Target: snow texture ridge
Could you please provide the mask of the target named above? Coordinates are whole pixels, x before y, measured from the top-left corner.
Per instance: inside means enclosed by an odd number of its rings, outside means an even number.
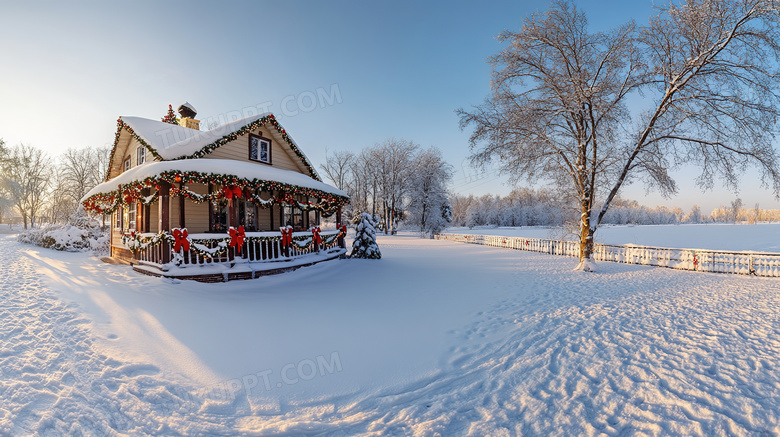
[[[21,248],[10,235],[0,239],[0,261],[9,270],[0,280],[0,435],[355,435],[378,436],[643,435],[780,435],[780,283],[777,279],[693,273],[626,264],[601,263],[595,275],[574,271],[576,259],[399,235],[379,236],[383,262],[355,259],[341,260],[259,280],[220,284],[187,284],[135,275],[124,266],[99,265],[85,254]],[[273,384],[265,391],[255,376],[267,368],[275,378],[290,363],[313,362],[316,354],[332,357],[331,350],[338,353],[337,372],[291,385]],[[205,382],[196,363],[218,377],[237,382],[235,396],[201,395]],[[139,352],[149,352],[146,359],[132,358]],[[63,303],[73,298],[79,306]],[[105,345],[121,345],[118,351]]]

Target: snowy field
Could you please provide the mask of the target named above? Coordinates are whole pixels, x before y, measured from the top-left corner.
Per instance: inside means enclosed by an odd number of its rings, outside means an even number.
[[[13,236],[0,236],[0,321],[0,435],[390,435],[394,436],[629,435],[780,435],[780,280],[774,279],[687,272],[625,264],[599,263],[599,274],[574,273],[575,259],[405,236],[379,237],[383,260],[340,260],[258,280],[213,285],[143,277],[122,266],[107,265],[87,255],[57,252],[18,244]]]
[[[746,250],[772,252],[780,252],[780,223],[763,223],[754,225],[736,224],[699,224],[628,226],[601,226],[596,233],[596,243],[621,245],[626,244],[673,248],[687,248],[734,251],[742,251]],[[472,234],[551,239],[559,239],[564,235],[559,229],[542,227],[476,227],[471,229],[466,227],[447,228],[446,233]],[[572,235],[566,239],[575,239]]]

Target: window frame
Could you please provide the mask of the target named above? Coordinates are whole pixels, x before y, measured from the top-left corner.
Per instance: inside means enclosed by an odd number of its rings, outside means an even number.
[[[272,143],[271,139],[258,135],[250,134],[248,138],[248,159],[253,162],[257,162],[269,165],[272,165]],[[260,148],[261,141],[267,143],[267,161],[262,160],[259,158],[261,149]],[[257,159],[252,157],[252,152],[253,140],[258,142]]]
[[[131,160],[130,156],[128,156],[124,159],[123,164],[123,172],[130,170],[131,166]]]
[[[143,146],[139,146],[137,149],[137,165],[145,164],[146,160],[146,148]]]

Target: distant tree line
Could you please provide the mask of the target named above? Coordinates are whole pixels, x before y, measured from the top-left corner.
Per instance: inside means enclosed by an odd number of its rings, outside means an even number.
[[[110,149],[106,147],[98,148],[69,148],[60,156],[53,157],[41,149],[21,143],[11,148],[0,138],[0,223],[8,222],[18,214],[21,218],[25,229],[44,223],[64,222],[76,212],[79,206],[79,201],[90,189],[104,180]]]
[[[488,194],[481,196],[453,194],[450,199],[452,207],[452,226],[470,227],[479,226],[537,226],[576,227],[579,212],[575,202],[563,200],[557,192],[541,189],[517,188],[505,197]],[[694,205],[688,213],[677,207],[671,208],[665,206],[649,207],[632,200],[618,198],[613,200],[611,208],[601,222],[605,224],[626,225],[646,225],[700,223],[749,223],[780,221],[780,210],[771,210],[761,209],[758,204],[751,208],[745,208],[741,199],[737,198],[727,206],[720,206],[707,215],[702,212],[700,206]]]
[[[389,139],[381,143],[363,149],[358,153],[347,151],[326,152],[326,162],[320,167],[333,184],[350,196],[350,203],[344,212],[350,220],[356,221],[364,211],[379,217],[379,229],[387,233],[395,233],[398,226],[402,222],[430,235],[440,231],[449,223],[451,212],[447,188],[453,173],[452,166],[445,162],[439,149],[432,147],[423,149],[412,141]]]

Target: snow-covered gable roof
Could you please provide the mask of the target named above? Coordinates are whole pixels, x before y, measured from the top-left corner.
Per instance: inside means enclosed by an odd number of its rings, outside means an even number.
[[[135,138],[143,145],[157,158],[164,161],[201,158],[221,146],[233,140],[257,127],[268,125],[274,128],[282,139],[298,157],[313,179],[322,180],[306,156],[278,122],[272,113],[265,113],[239,119],[216,127],[207,131],[203,131],[139,117],[123,116],[117,120],[118,128],[109,163],[113,164],[114,155],[123,130],[127,132]],[[110,170],[106,178],[110,177]]]

